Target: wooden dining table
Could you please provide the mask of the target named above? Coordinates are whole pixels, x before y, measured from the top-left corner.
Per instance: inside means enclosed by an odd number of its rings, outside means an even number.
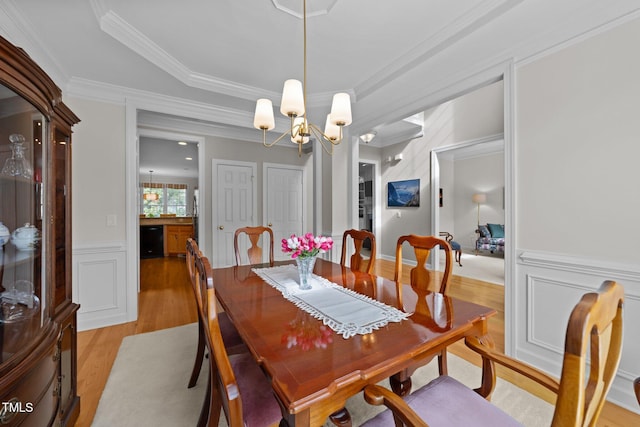
[[[320,426],[330,417],[337,425],[351,425],[348,411],[344,409],[347,399],[359,393],[367,385],[392,377],[392,385],[406,393],[410,387],[410,375],[416,368],[425,364],[446,347],[459,340],[472,335],[488,338],[487,321],[497,311],[480,305],[435,293],[421,290],[376,276],[354,271],[331,262],[318,259],[313,273],[342,286],[408,313],[408,318],[399,322],[392,322],[370,333],[344,338],[284,298],[283,294],[260,278],[251,268],[268,266],[238,266],[213,269],[213,281],[219,303],[229,316],[256,360],[270,379],[276,397],[281,405],[284,421],[290,426]]]

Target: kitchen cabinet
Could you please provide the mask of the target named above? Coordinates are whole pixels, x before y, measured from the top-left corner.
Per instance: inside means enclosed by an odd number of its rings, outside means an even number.
[[[186,254],[186,242],[188,238],[192,237],[193,233],[193,224],[170,224],[165,226],[165,255],[169,256],[174,255]]]

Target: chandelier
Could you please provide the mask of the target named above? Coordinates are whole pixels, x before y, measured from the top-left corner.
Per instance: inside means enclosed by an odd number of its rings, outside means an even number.
[[[275,128],[275,122],[272,103],[269,99],[257,99],[254,120],[254,127],[263,131],[263,146],[272,147],[288,135],[292,142],[298,144],[298,155],[302,155],[302,146],[310,141],[312,134],[319,141],[322,147],[329,155],[333,155],[333,147],[341,142],[343,136],[341,128],[352,123],[350,97],[348,93],[336,93],[333,97],[331,112],[327,116],[324,132],[314,124],[307,121],[306,95],[307,53],[306,36],[307,32],[306,27],[307,18],[306,13],[306,0],[303,0],[303,27],[304,45],[303,58],[303,82],[293,79],[285,80],[280,107],[280,113],[290,118],[290,129],[282,134],[274,141],[269,144],[266,140],[266,132]]]
[[[150,170],[149,173],[150,179],[149,188],[150,188],[148,193],[144,193],[143,198],[144,200],[149,201],[154,201],[158,200],[158,195],[153,189],[152,176],[153,170]]]

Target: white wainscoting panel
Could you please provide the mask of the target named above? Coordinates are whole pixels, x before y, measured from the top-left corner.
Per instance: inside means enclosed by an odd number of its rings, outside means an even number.
[[[623,352],[616,378],[607,399],[638,414],[640,412],[633,390],[632,380],[640,375],[640,344],[638,326],[640,322],[640,266],[590,259],[586,259],[551,253],[519,250],[516,259],[516,282],[513,288],[515,303],[516,357],[559,377],[561,370],[567,322],[571,311],[583,294],[594,291],[606,280],[614,280],[625,287]]]
[[[325,254],[323,258],[335,263],[340,263],[341,256],[342,250],[342,240],[343,234],[332,234],[331,237],[334,243],[331,250]],[[326,233],[321,235],[327,235]]]
[[[125,243],[116,242],[104,244],[97,246],[74,247],[72,260],[73,268],[72,281],[74,302],[81,304],[77,318],[79,331],[109,326],[130,321],[127,308],[126,253]]]

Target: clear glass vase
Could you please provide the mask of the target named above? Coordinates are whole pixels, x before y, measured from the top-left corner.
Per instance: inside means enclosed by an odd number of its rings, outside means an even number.
[[[24,136],[19,134],[12,134],[9,138],[11,145],[10,145],[12,156],[6,160],[1,172],[2,175],[11,176],[16,176],[31,179],[33,172],[31,165],[24,155],[25,147],[22,146],[25,141]]]
[[[303,290],[307,290],[312,288],[310,281],[311,275],[312,275],[316,259],[313,255],[312,257],[300,258],[301,257],[296,258],[296,262],[299,275],[299,288]]]

